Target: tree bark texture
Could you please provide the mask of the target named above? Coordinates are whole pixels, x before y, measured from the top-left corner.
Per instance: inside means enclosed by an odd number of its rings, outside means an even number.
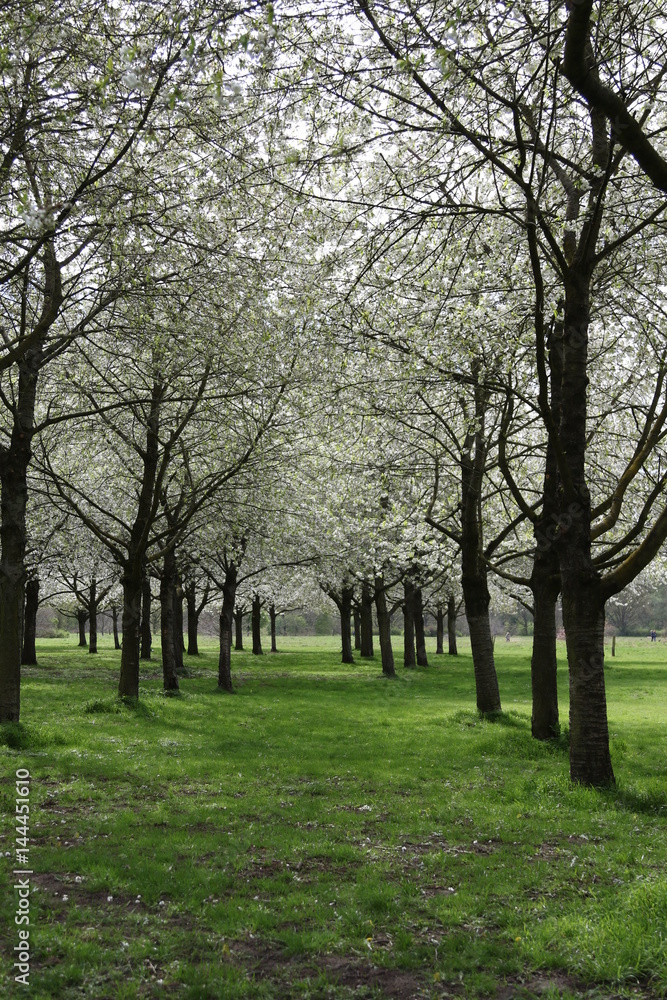
[[[183,675],[185,671],[183,656],[185,651],[184,640],[183,592],[182,583],[177,568],[174,575],[173,605],[174,611],[174,619],[173,634],[175,666],[177,675]]]
[[[414,608],[414,587],[411,579],[407,575],[403,582],[403,607],[404,629],[403,641],[404,659],[404,667],[408,669],[416,668],[415,637]]]
[[[234,611],[237,583],[237,567],[233,562],[227,566],[223,588],[223,601],[220,614],[220,644],[218,686],[221,690],[231,693],[233,690],[231,674],[231,658],[232,636],[234,620]]]
[[[243,643],[243,626],[244,612],[237,608],[234,612],[235,634],[235,650],[239,651],[243,651],[244,648]]]
[[[484,388],[475,384],[475,429],[468,434],[461,455],[461,496],[462,500],[461,535],[462,587],[470,636],[476,688],[477,709],[484,714],[500,712],[501,705],[494,658],[489,618],[490,597],[487,582],[487,570],[483,548],[481,505],[481,494],[486,461],[487,445],[484,432],[484,418],[487,401]]]
[[[187,652],[189,656],[195,656],[199,655],[198,642],[198,615],[196,595],[196,589],[194,584],[189,584],[185,590],[187,606],[188,632],[188,641]]]
[[[358,651],[361,649],[360,618],[360,609],[358,603],[355,603],[353,607],[354,644],[354,649]]]
[[[151,608],[152,604],[151,585],[150,579],[147,574],[143,577],[142,584],[141,627],[141,641],[140,658],[143,660],[151,660],[152,639],[151,626]]]
[[[59,263],[56,257],[53,241],[49,239],[44,244],[41,260],[43,271],[42,309],[36,325],[28,335],[35,340],[18,363],[17,389],[8,444],[0,447],[0,722],[18,722],[20,717],[20,670],[23,640],[23,623],[26,576],[25,557],[26,545],[27,471],[31,461],[38,374],[42,366],[46,339],[50,327],[56,318],[63,300]],[[24,287],[27,295],[29,277],[26,263]]]
[[[375,578],[374,590],[376,607],[383,674],[389,677],[395,677],[394,659],[391,638],[391,620],[387,605],[384,579],[380,576]]]
[[[122,638],[120,674],[118,693],[120,697],[138,699],[139,679],[140,628],[142,605],[142,590],[143,576],[140,566],[125,565],[122,578],[123,594]]]
[[[79,608],[76,613],[78,628],[78,633],[79,637],[78,646],[86,648],[88,646],[85,627],[89,617],[87,609],[83,608]]]
[[[566,634],[570,695],[570,776],[573,781],[592,786],[608,786],[615,782],[610,756],[604,673],[604,603],[600,575],[593,563],[591,548],[591,505],[585,475],[587,416],[587,355],[590,314],[589,286],[590,277],[585,268],[571,268],[566,283],[564,326],[564,358],[560,431],[560,444],[565,456],[565,477],[561,471],[562,499],[556,544],[560,568],[564,625]]]
[[[38,578],[32,578],[27,581],[25,591],[25,604],[23,638],[23,644],[21,660],[21,665],[37,665],[36,642],[36,636],[37,614],[39,606],[39,590],[40,586]]]
[[[352,604],[354,593],[352,587],[347,586],[343,586],[341,590],[340,602],[338,604],[340,614],[341,630],[342,656],[341,662],[348,664],[354,663],[351,626]]]
[[[252,602],[251,618],[252,634],[252,653],[255,655],[263,655],[261,640],[261,600],[259,596],[255,595]]]
[[[277,653],[276,628],[277,613],[274,605],[272,602],[269,607],[270,625],[271,651],[273,653]]]
[[[416,657],[418,666],[427,667],[428,663],[426,648],[424,619],[423,598],[421,587],[415,587],[413,594],[413,606],[415,635]]]
[[[180,638],[175,634],[176,620],[174,603],[176,574],[175,553],[170,549],[164,556],[162,573],[160,581],[160,617],[161,647],[164,691],[175,691],[179,689],[176,656],[176,645]]]
[[[436,655],[444,654],[444,629],[445,611],[442,603],[438,602],[436,606],[436,612],[435,616],[436,620]]]
[[[364,580],[362,584],[360,607],[360,654],[362,658],[374,658],[373,633],[373,592],[369,581]]]
[[[111,608],[112,622],[114,642],[114,648],[117,650],[121,648],[121,645],[119,637],[118,624],[118,607],[114,604]]]
[[[450,594],[448,598],[447,607],[447,620],[448,642],[448,655],[458,656],[457,643],[456,627],[457,615],[457,607],[454,595]]]
[[[96,654],[98,651],[98,640],[97,621],[98,605],[97,582],[95,577],[92,577],[90,584],[88,601],[89,621],[89,654]]]

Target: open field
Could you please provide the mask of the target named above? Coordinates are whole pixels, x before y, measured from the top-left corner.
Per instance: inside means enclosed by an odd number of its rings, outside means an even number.
[[[73,638],[40,643],[38,668],[24,668],[22,725],[2,729],[2,995],[46,998],[263,998],[564,997],[664,997],[667,993],[667,644],[621,639],[608,670],[609,719],[617,790],[597,792],[569,785],[566,737],[544,746],[530,738],[529,640],[495,644],[504,714],[495,722],[481,721],[475,712],[472,665],[464,639],[458,659],[431,656],[432,667],[404,672],[393,682],[381,677],[379,660],[341,667],[335,639],[280,639],[279,655],[234,654],[235,696],[217,694],[215,645],[190,660],[179,697],[162,696],[159,657],[145,665],[138,708],[116,702],[118,654],[105,645],[96,657],[76,648]],[[14,910],[14,775],[18,768],[30,769],[31,968],[29,988],[13,984]],[[562,668],[561,710],[567,722],[567,674]]]

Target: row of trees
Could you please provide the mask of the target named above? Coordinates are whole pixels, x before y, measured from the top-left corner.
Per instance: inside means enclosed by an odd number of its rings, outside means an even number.
[[[612,782],[604,683],[604,607],[653,564],[667,535],[663,441],[667,429],[666,360],[660,285],[665,233],[659,137],[664,119],[660,18],[649,4],[401,4],[355,0],[303,5],[130,3],[118,9],[72,1],[56,15],[51,4],[15,2],[5,24],[1,188],[7,221],[2,231],[0,666],[0,719],[17,720],[29,518],[46,527],[73,516],[118,569],[123,589],[120,695],[138,696],[142,586],[148,572],[160,576],[164,650],[174,649],[174,591],[184,563],[204,568],[222,600],[220,685],[231,686],[230,655],[237,588],[264,567],[315,567],[319,583],[342,611],[344,658],[351,656],[350,611],[358,602],[362,645],[371,601],[376,603],[384,672],[392,673],[389,615],[397,585],[417,658],[424,592],[435,589],[441,616],[462,598],[472,643],[478,709],[501,710],[489,617],[489,576],[533,613],[533,734],[542,740],[558,733],[555,608],[561,594],[570,680],[570,771],[574,780],[596,785]],[[177,685],[178,662],[166,652],[165,683]]]

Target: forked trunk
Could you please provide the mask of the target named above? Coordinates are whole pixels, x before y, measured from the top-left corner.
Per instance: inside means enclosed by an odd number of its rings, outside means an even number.
[[[23,646],[21,660],[22,665],[37,665],[36,642],[37,613],[39,606],[39,590],[40,586],[38,578],[33,578],[27,581],[25,595],[24,629]]]

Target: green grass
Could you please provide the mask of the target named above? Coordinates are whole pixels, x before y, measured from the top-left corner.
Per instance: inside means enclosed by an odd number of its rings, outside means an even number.
[[[21,725],[0,729],[3,857],[1,877],[2,995],[47,998],[331,998],[478,996],[568,998],[664,997],[667,993],[667,795],[667,645],[621,639],[608,670],[609,719],[617,789],[600,793],[569,784],[566,737],[544,746],[530,738],[529,641],[497,642],[497,663],[504,713],[491,723],[476,714],[469,646],[462,640],[458,659],[431,656],[432,666],[384,679],[378,660],[341,667],[335,639],[280,639],[280,655],[234,654],[235,696],[216,692],[217,652],[211,642],[192,660],[179,697],[162,696],[159,658],[143,666],[139,706],[124,705],[115,698],[119,654],[104,644],[96,657],[76,648],[74,638],[41,642],[38,667],[24,669]],[[29,989],[13,984],[14,910],[14,773],[21,766],[31,770],[31,973]],[[563,722],[567,722],[567,674],[561,669]]]

